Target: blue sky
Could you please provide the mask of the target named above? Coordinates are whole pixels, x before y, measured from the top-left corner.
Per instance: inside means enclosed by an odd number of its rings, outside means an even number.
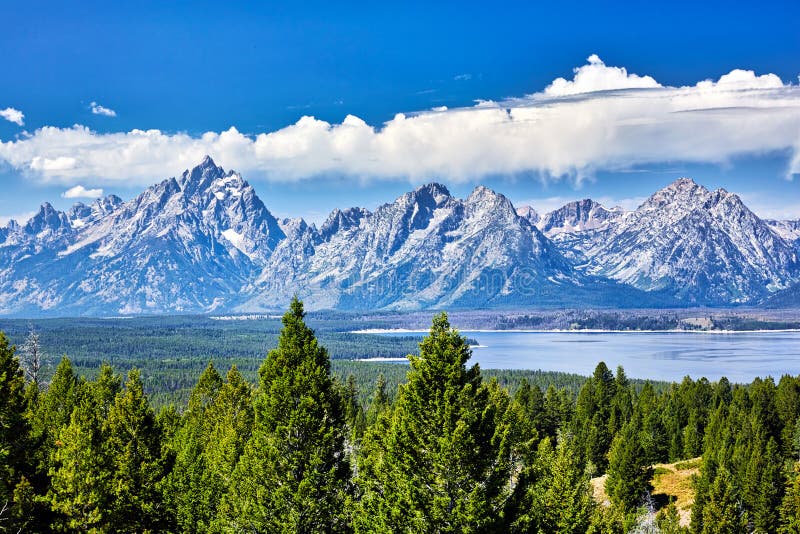
[[[45,199],[64,209],[76,201],[61,196],[76,185],[131,198],[147,185],[179,172],[201,152],[210,150],[221,165],[241,170],[273,212],[319,220],[333,208],[355,205],[373,207],[427,181],[439,180],[460,196],[481,182],[543,212],[567,200],[589,196],[628,207],[680,176],[689,175],[708,187],[723,187],[741,193],[755,211],[766,216],[800,217],[800,176],[794,174],[799,144],[800,5],[796,2],[721,3],[668,2],[609,6],[602,3],[378,3],[141,2],[131,6],[115,2],[31,2],[3,2],[3,30],[0,36],[0,110],[19,110],[25,118],[0,121],[0,182],[0,220],[34,211]],[[672,108],[651,116],[648,101],[680,101],[685,113],[700,101],[704,112],[669,128],[630,133],[624,126],[680,116]],[[520,147],[482,142],[513,138],[522,120],[544,124],[540,129],[522,129]],[[494,131],[494,112],[515,108],[509,127]],[[753,76],[739,76],[729,91],[720,79],[736,69],[751,70]],[[263,147],[247,141],[272,132],[282,133]],[[232,139],[203,140],[203,134],[230,131]],[[593,126],[574,131],[559,128],[586,120]],[[477,100],[494,102],[497,109],[475,110]],[[158,136],[129,135],[132,130],[159,130]],[[719,117],[720,109],[758,110]],[[589,83],[579,86],[576,69],[583,67]],[[408,140],[418,150],[386,148]],[[399,125],[396,114],[420,118]],[[696,87],[705,79],[719,85],[712,89]],[[551,110],[559,114],[550,123],[540,117]],[[310,148],[286,159],[299,143]],[[623,126],[609,134],[609,120]],[[752,126],[751,137],[735,134]],[[350,114],[367,124],[345,120]],[[552,85],[562,77],[568,86]],[[125,158],[135,144],[136,156]],[[317,121],[298,122],[305,115]]]

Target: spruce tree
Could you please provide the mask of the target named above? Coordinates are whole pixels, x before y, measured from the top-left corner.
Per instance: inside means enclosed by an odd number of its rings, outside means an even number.
[[[536,431],[540,438],[549,437],[555,438],[555,435],[551,435],[555,430],[548,419],[548,415],[545,410],[545,396],[537,385],[531,386],[527,380],[524,378],[521,384],[515,395],[515,401],[520,404],[524,412],[526,418]]]
[[[213,518],[216,507],[211,504],[210,488],[206,482],[206,475],[208,469],[205,451],[209,442],[209,432],[206,413],[215,401],[222,386],[222,378],[210,361],[192,392],[180,427],[173,436],[173,447],[175,455],[174,465],[164,484],[165,497],[176,519],[179,529],[185,532],[204,532]]]
[[[594,501],[589,477],[582,468],[574,439],[568,436],[561,436],[555,449],[551,445],[548,437],[540,443],[535,461],[521,476],[526,477],[526,494],[510,532],[555,532],[567,534],[584,534],[589,529],[596,506]]]
[[[783,375],[780,380],[777,387],[775,403],[776,409],[781,422],[782,429],[781,438],[781,447],[784,452],[788,454],[794,453],[797,459],[797,451],[793,446],[793,439],[800,420],[800,377],[796,377],[789,375]]]
[[[203,486],[203,499],[199,499],[201,506],[205,508],[206,521],[214,520],[223,498],[228,492],[232,479],[232,475],[252,431],[254,417],[251,388],[234,364],[227,374],[225,382],[206,414],[205,425],[208,437],[202,454],[205,461],[205,470],[201,482]],[[214,531],[218,523],[214,522],[209,530]],[[196,525],[194,531],[199,531]]]
[[[612,428],[620,421],[622,412],[615,407],[615,400],[617,385],[613,374],[603,361],[596,366],[593,376],[584,385],[579,393],[576,404],[575,417],[572,423],[573,433],[578,437],[578,441],[584,445],[584,457],[594,474],[601,474],[605,472],[608,465],[608,454],[613,437]]]
[[[780,534],[800,534],[800,462],[796,462],[792,473],[787,485],[784,498],[780,510],[780,525],[779,530]]]
[[[4,334],[0,331],[0,507],[8,508],[13,504],[15,487],[31,469],[28,458],[30,444],[29,425],[25,415],[27,404],[25,394],[25,384],[23,372],[15,355],[15,348],[10,346]]]
[[[115,531],[132,532],[157,531],[163,528],[166,514],[158,487],[164,474],[161,459],[160,433],[155,421],[155,415],[144,393],[139,371],[135,369],[129,372],[124,391],[117,394],[106,423],[107,449],[112,471],[111,482],[111,492],[112,500],[108,508],[109,521]]]
[[[750,454],[750,458],[742,481],[744,497],[751,521],[757,532],[776,532],[778,524],[779,508],[783,497],[784,483],[782,474],[783,460],[778,453],[778,446],[775,440],[771,437],[766,440],[762,430],[753,444]]]
[[[375,386],[365,417],[366,425],[365,429],[373,425],[377,420],[379,415],[386,411],[390,407],[390,403],[387,391],[386,389],[387,385],[385,377],[381,372],[376,379]]]
[[[795,457],[800,461],[800,416],[794,425],[794,429],[791,435],[791,450]]]
[[[305,325],[302,303],[295,298],[284,318],[277,348],[270,352],[260,370],[260,387],[255,403],[255,419],[252,434],[234,470],[229,491],[223,502],[221,516],[224,529],[236,531],[291,532],[339,532],[348,529],[345,506],[350,490],[350,466],[346,459],[344,444],[345,436],[344,407],[329,373],[329,358],[326,350],[319,346],[312,330]]]
[[[340,393],[344,409],[345,419],[348,429],[348,450],[353,451],[358,450],[358,444],[360,441],[366,426],[366,420],[364,410],[359,401],[358,396],[358,389],[354,375],[349,374],[345,383],[340,386]]]
[[[681,534],[688,533],[688,529],[680,526],[680,516],[677,508],[674,502],[671,502],[660,510],[659,511],[656,516],[656,524],[659,530],[659,534]]]
[[[722,468],[710,488],[708,499],[702,511],[703,518],[701,534],[745,534],[747,530],[746,521],[733,485],[733,478],[727,469]]]
[[[625,518],[621,512],[615,507],[611,506],[607,507],[602,505],[596,507],[587,534],[624,534],[627,532],[625,526]]]
[[[640,422],[637,417],[626,424],[615,438],[609,456],[608,477],[606,481],[606,490],[612,502],[625,512],[629,513],[642,503],[643,498],[649,489],[652,476],[652,470],[640,440]]]
[[[35,403],[31,408],[32,415],[31,420],[33,438],[36,444],[32,453],[36,466],[36,473],[31,481],[36,491],[45,493],[49,485],[48,472],[51,467],[52,456],[56,450],[56,442],[62,429],[70,424],[72,413],[77,404],[81,384],[73,368],[71,361],[65,355],[57,366],[48,388],[44,393],[37,396]]]
[[[101,531],[109,529],[109,510],[113,499],[112,490],[112,463],[106,444],[106,438],[95,400],[85,389],[79,396],[68,425],[59,431],[50,472],[51,484],[48,496],[53,510],[57,515],[53,525],[55,529],[66,532],[81,531]]]
[[[637,399],[635,410],[635,415],[642,423],[640,439],[647,463],[657,463],[667,460],[668,446],[668,437],[663,424],[657,398],[652,384],[648,380],[643,387]]]
[[[633,410],[632,392],[629,381],[622,366],[618,366],[614,381],[613,394],[613,398],[611,402],[611,411],[608,424],[609,428],[609,435],[613,438],[621,429],[627,421],[631,418]]]
[[[539,432],[541,438],[548,437],[552,440],[556,439],[558,432],[562,425],[567,425],[570,421],[570,415],[572,408],[572,399],[565,399],[562,395],[566,396],[567,392],[563,390],[557,390],[553,384],[550,384],[545,393],[543,407],[544,415],[542,421],[542,427]]]
[[[502,512],[513,484],[510,457],[513,449],[504,411],[492,401],[490,389],[483,385],[478,367],[465,368],[471,353],[466,340],[450,326],[445,313],[435,316],[429,335],[420,344],[420,356],[411,356],[407,384],[401,386],[388,426],[369,431],[365,437],[362,460],[359,465],[359,485],[363,494],[355,525],[358,532],[496,532],[502,527]]]

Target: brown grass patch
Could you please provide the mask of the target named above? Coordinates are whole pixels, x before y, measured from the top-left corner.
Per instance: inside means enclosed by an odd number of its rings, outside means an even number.
[[[666,472],[659,470],[661,474],[655,475],[652,484],[654,488],[653,497],[659,502],[668,502],[674,500],[681,519],[681,525],[688,526],[691,514],[691,508],[694,502],[693,477],[699,472],[700,458],[679,462],[672,464],[656,464],[655,468],[663,468]]]
[[[660,504],[665,504],[674,501],[678,510],[681,520],[681,525],[688,526],[691,514],[691,510],[694,500],[693,477],[699,472],[700,458],[696,458],[671,464],[653,464],[654,476],[651,483],[654,488],[652,494],[655,501]],[[605,490],[606,475],[591,479],[594,498],[597,502],[605,506],[611,505]]]

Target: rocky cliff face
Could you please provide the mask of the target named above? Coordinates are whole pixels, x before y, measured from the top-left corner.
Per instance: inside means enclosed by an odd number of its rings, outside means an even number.
[[[454,198],[444,186],[434,183],[413,190],[371,212],[361,208],[335,209],[319,229],[300,219],[277,220],[239,173],[225,171],[207,157],[199,166],[151,187],[129,202],[111,196],[61,212],[46,203],[24,226],[13,222],[0,230],[0,310],[6,314],[110,315],[135,313],[249,311],[281,308],[297,293],[313,308],[357,309],[566,305],[652,306],[682,304],[754,303],[800,280],[793,222],[761,221],[733,194],[723,190],[710,191],[684,178],[656,193],[634,212],[606,208],[587,198],[540,217],[531,207],[516,209],[505,196],[480,186],[465,199]]]
[[[787,287],[798,276],[798,258],[794,247],[748,209],[738,196],[723,189],[710,191],[691,180],[684,178],[655,193],[636,210],[583,246],[582,252],[586,259],[585,270],[590,273],[611,278],[647,291],[659,290],[671,293],[686,303],[697,304],[723,304],[755,302],[771,292]]]

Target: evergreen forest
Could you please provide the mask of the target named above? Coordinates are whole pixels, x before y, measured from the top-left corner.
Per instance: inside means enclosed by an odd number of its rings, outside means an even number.
[[[210,361],[183,397],[153,398],[135,366],[124,375],[107,363],[87,374],[65,355],[51,373],[43,374],[35,337],[18,350],[0,333],[0,532],[482,533],[800,533],[800,377],[762,378],[747,384],[686,378],[680,383],[634,381],[601,362],[588,379],[555,373],[485,372],[470,363],[470,343],[451,326],[445,313],[438,314],[407,365],[385,365],[367,389],[353,364],[335,369],[327,348],[307,324],[302,302],[295,299],[283,317],[272,348],[254,374]],[[699,465],[692,482],[694,505],[684,518],[674,502],[655,499],[651,482],[658,464],[684,461]]]

